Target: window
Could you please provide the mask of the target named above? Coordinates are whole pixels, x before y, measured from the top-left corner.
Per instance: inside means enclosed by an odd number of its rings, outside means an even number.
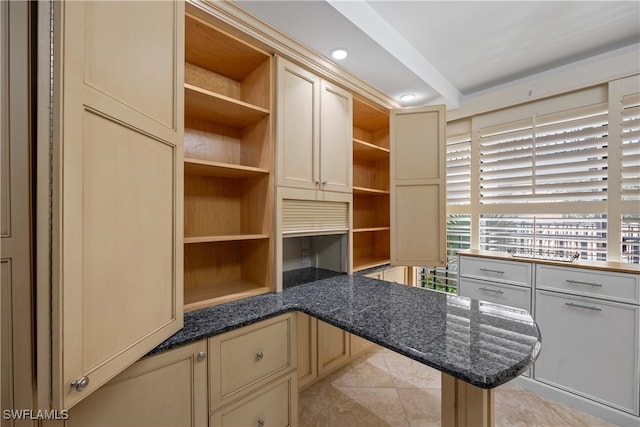
[[[452,239],[465,239],[469,248],[493,251],[511,251],[565,259],[577,251],[582,259],[640,263],[640,76],[636,75],[591,88],[458,120],[447,124],[448,231],[450,255],[456,252]],[[466,219],[468,226],[462,228],[454,219]],[[451,257],[448,272],[455,271],[456,267]]]

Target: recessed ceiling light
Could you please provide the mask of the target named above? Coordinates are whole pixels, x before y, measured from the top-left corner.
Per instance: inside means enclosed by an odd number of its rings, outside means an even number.
[[[346,58],[348,54],[347,50],[343,48],[336,48],[331,51],[331,55],[334,59],[338,60],[342,60]]]
[[[416,96],[415,94],[405,94],[400,97],[400,100],[404,102],[408,102],[413,100],[417,97]]]

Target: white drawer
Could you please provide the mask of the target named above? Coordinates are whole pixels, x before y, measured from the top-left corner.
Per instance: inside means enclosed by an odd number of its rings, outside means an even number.
[[[531,287],[531,277],[532,267],[531,263],[526,262],[498,260],[480,257],[474,257],[460,256],[459,261],[459,276],[463,276],[517,285]]]
[[[536,321],[540,329],[542,344],[540,355],[534,366],[535,379],[543,382],[637,415],[639,414],[640,373],[639,368],[640,307],[614,302],[547,291],[536,290]]]
[[[459,295],[471,298],[509,306],[531,311],[530,303],[531,299],[531,289],[528,288],[496,283],[460,277],[458,285]]]
[[[297,330],[295,326],[294,317],[290,314],[286,314],[210,338],[209,343],[209,364],[210,408],[214,410],[226,404],[239,398],[276,377],[297,366]]]
[[[571,267],[562,267],[546,265],[536,265],[536,289],[546,289],[572,293],[572,294],[596,297],[631,303],[640,304],[640,276],[635,274],[611,272]]]
[[[296,425],[297,415],[295,411],[297,405],[295,405],[297,389],[295,372],[264,387],[240,401],[212,414],[209,425],[213,427],[265,426],[286,427]]]

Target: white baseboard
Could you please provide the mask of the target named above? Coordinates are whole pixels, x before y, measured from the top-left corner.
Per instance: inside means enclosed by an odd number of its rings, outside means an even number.
[[[640,417],[619,410],[565,391],[526,377],[520,376],[512,381],[512,383],[545,397],[587,413],[622,427],[640,427]]]

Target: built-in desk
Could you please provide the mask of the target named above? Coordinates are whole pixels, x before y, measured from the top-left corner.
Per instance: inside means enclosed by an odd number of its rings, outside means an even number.
[[[356,275],[342,275],[289,288],[280,293],[265,294],[185,313],[184,328],[151,352],[153,354],[242,327],[290,311],[301,311],[443,372],[442,392],[443,398],[443,425],[493,425],[493,388],[516,377],[526,370],[537,357],[541,343],[537,326],[527,311],[437,292],[414,288]]]

